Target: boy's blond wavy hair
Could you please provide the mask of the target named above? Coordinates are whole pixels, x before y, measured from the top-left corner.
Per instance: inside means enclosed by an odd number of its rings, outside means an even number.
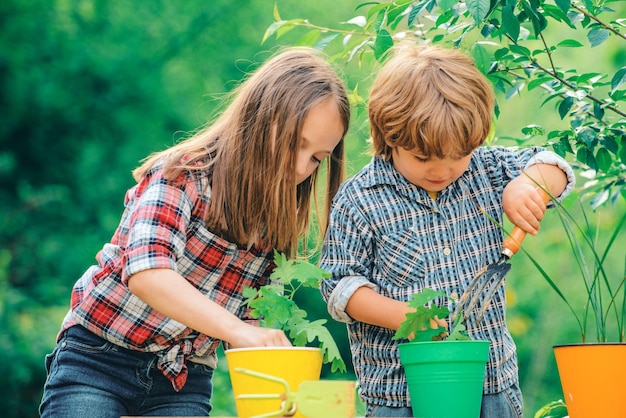
[[[438,47],[403,43],[396,46],[375,79],[369,99],[369,114],[371,135],[375,154],[389,160],[394,147],[401,147],[410,150],[415,150],[427,157],[458,159],[468,155],[483,143],[490,133],[495,102],[495,96],[491,85],[484,75],[475,67],[474,62],[460,51]]]
[[[344,124],[344,137],[349,125],[350,106],[343,82],[318,52],[308,48],[290,48],[272,57],[232,92],[231,101],[216,121],[188,139],[166,150],[151,155],[132,173],[139,182],[159,160],[163,165],[166,178],[173,181],[184,171],[188,171],[194,176],[208,176],[212,190],[210,203],[206,218],[207,228],[230,241],[245,246],[258,245],[275,248],[292,256],[297,252],[299,241],[308,231],[311,195],[315,195],[315,187],[318,170],[304,182],[296,185],[296,158],[300,145],[303,122],[311,108],[329,98],[335,101]],[[326,217],[332,199],[344,175],[344,151],[343,137],[326,163]]]

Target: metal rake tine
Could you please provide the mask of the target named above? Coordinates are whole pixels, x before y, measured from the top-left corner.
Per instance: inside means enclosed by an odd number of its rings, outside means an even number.
[[[500,275],[497,279],[491,282],[487,291],[482,301],[482,307],[477,317],[476,323],[480,323],[482,320],[484,315],[500,284],[504,278],[504,275]]]
[[[470,282],[468,286],[464,291],[460,297],[456,302],[454,312],[451,317],[451,321],[454,322],[459,313],[463,312],[463,319],[466,320],[469,314],[470,310],[466,309],[465,306],[470,299],[470,304],[476,298],[476,294],[475,290],[481,283],[484,279],[484,274],[488,267],[484,267]]]
[[[476,280],[474,285],[471,290],[472,296],[464,310],[465,315],[466,319],[474,309],[478,303],[480,299],[482,294],[482,290],[489,282],[489,277],[482,273],[481,273],[480,277]]]

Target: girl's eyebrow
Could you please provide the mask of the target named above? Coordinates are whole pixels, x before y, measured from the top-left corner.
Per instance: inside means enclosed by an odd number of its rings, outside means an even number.
[[[322,153],[323,154],[326,156],[331,155],[333,150],[332,149],[330,150],[321,150],[315,153],[316,154]],[[312,145],[310,144],[314,143],[305,136],[302,136],[302,140],[306,142],[307,144],[308,145]]]

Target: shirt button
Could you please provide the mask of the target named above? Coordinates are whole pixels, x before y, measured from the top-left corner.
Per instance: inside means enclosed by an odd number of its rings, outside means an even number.
[[[443,254],[447,256],[451,254],[451,252],[452,252],[450,248],[444,248],[443,253]]]
[[[61,344],[61,348],[65,348],[67,344],[65,343],[67,342],[62,342]]]
[[[452,292],[450,296],[450,298],[456,301],[459,299],[459,296],[457,292]]]

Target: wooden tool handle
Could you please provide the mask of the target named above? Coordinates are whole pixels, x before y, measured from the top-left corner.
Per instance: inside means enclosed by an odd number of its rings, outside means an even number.
[[[506,237],[503,243],[503,248],[502,253],[509,258],[510,258],[520,250],[522,242],[526,236],[526,232],[516,225],[510,234],[510,235]],[[546,205],[550,201],[551,197],[542,187],[537,187],[537,190]]]

